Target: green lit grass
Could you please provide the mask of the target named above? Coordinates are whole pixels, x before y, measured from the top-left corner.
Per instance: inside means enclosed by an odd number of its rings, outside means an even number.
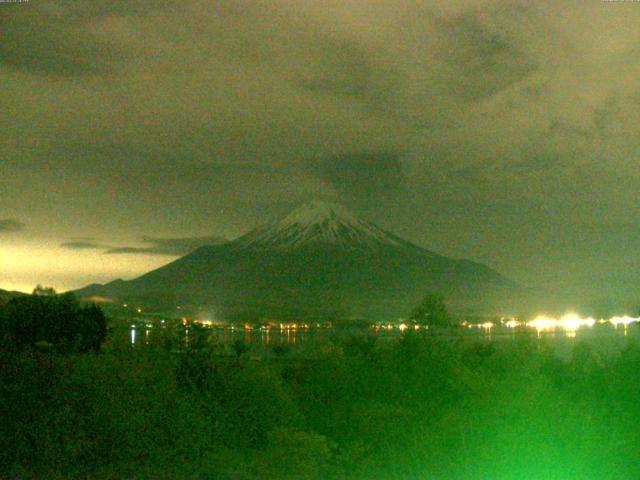
[[[306,359],[284,353],[273,360],[219,357],[210,345],[180,355],[153,345],[145,349],[112,348],[101,354],[49,356],[33,352],[18,354],[3,348],[0,397],[2,470],[11,478],[77,478],[380,479],[468,479],[515,480],[640,479],[637,451],[640,439],[640,348],[632,344],[623,351],[606,358],[579,342],[569,360],[563,362],[535,338],[497,344],[447,341],[407,334],[399,341],[382,344],[363,336],[319,348]]]

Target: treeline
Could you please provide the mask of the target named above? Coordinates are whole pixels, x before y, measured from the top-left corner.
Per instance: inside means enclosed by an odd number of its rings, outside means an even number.
[[[100,354],[54,353],[28,348],[19,353],[0,350],[0,470],[6,478],[81,479],[478,479],[640,479],[640,463],[635,459],[640,441],[640,349],[632,344],[618,355],[605,357],[579,343],[569,360],[562,361],[534,337],[501,343],[469,343],[449,337],[405,335],[398,341],[381,344],[366,335],[318,347],[311,358],[290,358],[285,351],[274,361],[252,359],[246,352],[233,359],[215,355],[216,346],[203,343],[181,354],[153,345],[141,350],[112,344]]]
[[[36,347],[62,353],[98,351],[107,336],[107,320],[102,310],[97,305],[82,305],[72,293],[58,295],[53,289],[37,286],[32,295],[18,296],[5,303],[0,305],[0,341],[5,349],[14,350],[22,350]]]

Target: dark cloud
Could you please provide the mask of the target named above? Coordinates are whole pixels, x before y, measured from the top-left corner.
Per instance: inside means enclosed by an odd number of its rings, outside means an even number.
[[[127,43],[129,34],[127,17],[149,15],[159,10],[175,7],[181,3],[176,0],[146,0],[95,2],[89,3],[82,0],[42,0],[44,1],[4,5],[0,12],[0,63],[22,70],[51,75],[72,76],[92,74],[105,75],[134,58],[137,49]]]
[[[123,245],[138,257],[95,256],[105,272],[122,263],[118,275],[135,275],[155,266],[152,253],[180,254],[198,245],[136,244],[143,234],[154,231],[153,240],[216,231],[230,238],[312,197],[337,201],[408,238],[443,254],[481,259],[526,284],[566,281],[615,267],[626,272],[640,265],[640,253],[634,250],[629,228],[608,229],[593,219],[605,216],[614,226],[636,222],[640,142],[635,126],[640,120],[637,79],[640,74],[640,9],[631,3],[538,0],[435,0],[428,2],[340,0],[139,0],[99,2],[43,0],[0,5],[0,120],[6,133],[0,143],[0,211],[17,218],[29,218],[31,240],[49,239],[54,247],[64,238],[87,252],[63,252],[69,257],[91,256],[92,243],[102,250]],[[598,238],[606,238],[611,251],[589,256]],[[80,237],[119,239],[106,244]],[[5,250],[5,258],[15,258],[14,250]],[[593,225],[592,233],[584,236],[585,225]]]
[[[448,79],[446,88],[456,97],[470,101],[477,101],[484,97],[493,95],[522,80],[536,71],[537,67],[534,57],[521,45],[521,38],[505,31],[498,25],[487,21],[489,14],[477,11],[470,11],[446,18],[439,26],[438,30],[443,40],[439,45],[439,56],[450,70],[447,74]],[[520,9],[513,9],[512,14],[519,16]]]
[[[149,245],[144,247],[130,246],[117,246],[109,245],[89,239],[83,239],[61,243],[60,247],[69,250],[104,250],[106,254],[135,254],[158,255],[182,255],[190,252],[202,246],[209,245],[214,245],[224,243],[228,239],[218,236],[201,236],[197,237],[166,238],[150,237],[143,237],[142,241]]]
[[[89,241],[71,241],[69,242],[65,242],[60,245],[63,248],[71,250],[92,250],[109,248],[103,245]]]
[[[148,247],[115,247],[108,250],[104,253],[111,254],[144,254],[167,255],[183,255],[203,246],[225,243],[227,239],[216,236],[205,236],[201,237],[169,238],[161,238],[145,237],[144,242],[151,245]]]
[[[371,198],[371,196],[392,195],[399,193],[406,187],[406,180],[403,170],[400,153],[390,151],[371,153],[367,152],[344,154],[320,159],[316,159],[309,162],[310,169],[323,180],[329,183],[344,198]]]
[[[379,66],[375,64],[374,59],[367,55],[366,51],[354,44],[347,41],[338,41],[327,36],[315,46],[316,53],[320,67],[307,73],[301,73],[305,78],[300,78],[299,85],[303,88],[312,92],[325,93],[341,96],[364,98],[369,94],[374,93],[376,79],[377,75],[376,70]]]
[[[16,220],[12,219],[0,219],[0,232],[14,232],[23,230],[25,228],[25,224]]]
[[[68,76],[92,73],[106,73],[124,52],[101,40],[90,32],[85,18],[70,15],[65,8],[53,2],[39,6],[33,6],[29,4],[21,4],[12,8],[3,7],[0,11],[0,63],[22,70],[57,75]]]

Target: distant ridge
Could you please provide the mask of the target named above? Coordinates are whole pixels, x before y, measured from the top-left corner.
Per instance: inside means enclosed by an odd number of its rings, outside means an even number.
[[[13,298],[28,295],[22,292],[12,291],[8,291],[0,289],[0,304],[5,303],[12,299]]]
[[[229,318],[241,316],[280,318],[289,317],[384,318],[404,316],[427,291],[441,291],[452,306],[459,309],[477,312],[494,311],[504,298],[518,289],[517,285],[488,267],[471,261],[451,259],[427,250],[400,238],[357,216],[341,205],[322,202],[312,202],[301,206],[282,218],[259,227],[228,243],[203,247],[162,267],[130,281],[118,280],[105,285],[92,285],[76,292],[83,296],[94,295],[159,304],[186,303],[205,305]]]

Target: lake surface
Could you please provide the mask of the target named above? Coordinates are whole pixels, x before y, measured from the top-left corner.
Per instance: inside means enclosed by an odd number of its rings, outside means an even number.
[[[249,347],[248,354],[256,356],[272,356],[280,354],[298,355],[339,346],[352,337],[367,337],[378,343],[397,341],[404,336],[435,337],[442,341],[455,343],[488,342],[513,342],[527,339],[537,342],[543,348],[552,348],[561,357],[569,357],[577,344],[586,344],[605,357],[619,353],[631,342],[640,342],[640,324],[625,325],[598,324],[589,327],[585,326],[570,331],[560,328],[537,329],[528,327],[510,328],[503,326],[484,328],[476,326],[467,328],[462,327],[436,331],[410,328],[401,329],[396,325],[377,327],[336,326],[329,328],[272,328],[268,329],[236,327],[210,328],[194,325],[187,326],[137,321],[114,328],[111,337],[113,343],[134,348],[164,344],[171,348],[179,351],[190,347],[207,346],[224,355],[233,355],[233,345],[240,341]]]

